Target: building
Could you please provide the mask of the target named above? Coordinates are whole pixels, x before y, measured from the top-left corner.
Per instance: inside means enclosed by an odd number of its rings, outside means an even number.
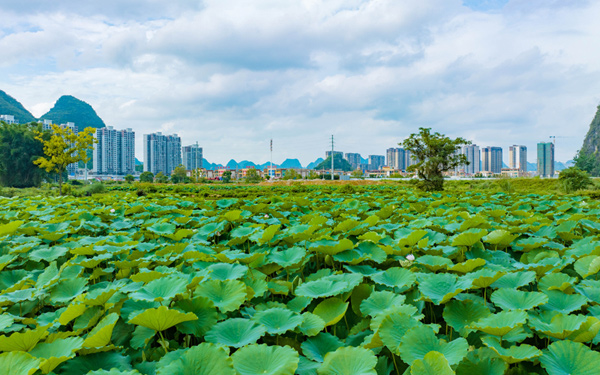
[[[203,165],[203,149],[196,144],[187,146],[182,148],[182,154],[183,164],[186,170],[190,171],[191,170],[202,169]]]
[[[502,147],[486,147],[481,150],[482,163],[481,170],[495,174],[500,174],[502,170]]]
[[[92,173],[99,175],[126,175],[135,173],[135,132],[130,128],[123,130],[116,130],[111,126],[95,129],[94,137],[98,141],[94,145],[92,156],[93,164]]]
[[[42,121],[42,131],[51,130],[52,121],[50,120],[45,119],[43,120]]]
[[[471,145],[465,145],[460,148],[459,152],[464,155],[465,155],[468,163],[467,165],[462,165],[457,168],[459,173],[463,173],[467,175],[473,175],[478,173],[481,171],[480,158],[480,151],[479,146],[473,144]]]
[[[144,159],[144,171],[149,171],[155,175],[161,172],[166,175],[170,175],[174,169],[182,163],[181,150],[181,139],[177,134],[171,135],[164,135],[158,131],[157,133],[147,134],[143,135]]]
[[[518,169],[522,175],[525,175],[527,171],[527,147],[520,145],[514,145],[509,147],[509,161],[508,165],[510,169]]]
[[[380,170],[385,164],[385,156],[381,155],[369,155],[368,158],[368,169],[371,170]]]
[[[554,177],[554,144],[551,142],[543,143],[545,142],[541,142],[537,144],[537,174],[542,177]]]
[[[402,148],[390,148],[386,150],[387,163],[386,166],[394,170],[405,170],[407,166],[406,163],[406,151]]]
[[[343,152],[339,151],[333,151],[334,156],[335,155],[334,157],[335,159],[335,156],[340,155],[338,156],[343,157]],[[332,151],[326,151],[325,155],[327,156],[325,158],[331,157],[330,156],[332,152]]]
[[[362,160],[362,156],[358,153],[346,153],[344,157],[349,164],[351,165],[352,169],[357,169],[361,168]]]
[[[17,124],[18,122],[19,121],[15,120],[14,116],[10,115],[0,115],[0,121],[6,122],[8,124]]]

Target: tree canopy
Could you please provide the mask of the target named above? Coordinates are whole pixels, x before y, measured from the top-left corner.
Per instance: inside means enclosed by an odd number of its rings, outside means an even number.
[[[2,122],[0,126],[0,184],[4,186],[21,188],[39,186],[42,180],[45,175],[44,171],[36,167],[33,163],[35,160],[44,155],[43,145],[36,137],[35,131],[41,130],[40,124],[34,123],[24,125],[8,124]]]

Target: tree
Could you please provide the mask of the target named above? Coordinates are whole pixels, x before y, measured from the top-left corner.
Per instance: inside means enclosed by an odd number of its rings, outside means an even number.
[[[162,172],[158,172],[155,177],[155,181],[158,183],[167,183],[169,182],[169,178]]]
[[[363,176],[363,171],[361,169],[357,169],[353,171],[352,170],[351,176],[354,178],[362,178]]]
[[[50,137],[44,137],[44,133],[37,130],[35,138],[40,141],[43,145],[45,157],[39,157],[33,163],[49,172],[57,172],[59,179],[59,191],[62,196],[62,182],[63,174],[66,170],[69,164],[81,162],[87,163],[89,159],[87,151],[96,141],[93,136],[95,129],[90,127],[85,128],[82,132],[75,133],[69,128],[52,124],[52,129]]]
[[[125,176],[124,179],[126,182],[131,183],[135,180],[134,176],[130,174],[129,174]]]
[[[584,149],[579,150],[574,158],[575,166],[580,169],[587,172],[593,176],[600,176],[600,166],[597,161],[596,156],[585,151]]]
[[[301,175],[294,169],[287,169],[284,176],[282,179],[283,180],[292,180],[301,179]]]
[[[246,172],[246,176],[245,178],[247,183],[257,183],[261,181],[262,179],[257,170],[253,168],[251,168]]]
[[[228,183],[232,180],[231,179],[232,172],[228,170],[224,172],[223,171],[222,178],[223,183]]]
[[[180,166],[175,167],[171,175],[171,182],[176,183],[180,183],[185,181],[188,176],[187,175],[187,171],[183,165],[178,165]]]
[[[415,171],[420,179],[419,185],[423,190],[430,191],[438,191],[443,190],[443,172],[450,170],[460,165],[464,165],[468,164],[465,154],[457,154],[458,148],[462,145],[467,145],[472,143],[462,138],[452,139],[437,132],[432,134],[430,128],[419,128],[419,134],[413,134],[401,144],[405,150],[409,151],[415,160],[415,164],[408,167],[408,171]]]
[[[33,161],[44,155],[43,144],[35,138],[35,131],[41,129],[40,125],[36,123],[31,123],[26,125],[8,124],[3,122],[0,126],[0,185],[11,187],[21,188],[39,186],[45,175],[44,171],[33,164]]]
[[[593,184],[593,183],[587,172],[582,170],[575,166],[573,167],[567,168],[561,171],[558,179],[563,189],[567,193],[569,193],[584,189],[588,186]]]
[[[147,182],[151,183],[154,182],[154,175],[153,173],[149,171],[144,171],[146,172],[141,173],[140,178],[140,182]]]
[[[319,175],[313,170],[311,170],[308,175],[307,178],[307,179],[312,180],[318,179],[319,177]]]
[[[353,169],[349,162],[340,154],[334,154],[334,170],[351,171]],[[319,170],[331,170],[331,155],[323,161],[313,168]]]

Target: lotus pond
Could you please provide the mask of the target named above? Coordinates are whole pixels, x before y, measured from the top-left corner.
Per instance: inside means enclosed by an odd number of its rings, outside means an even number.
[[[470,192],[449,194],[425,194],[403,187],[373,187],[344,191],[315,188],[303,191],[280,187],[276,194],[264,187],[264,197],[216,199],[157,194],[140,197],[128,191],[85,198],[51,197],[0,198],[0,374],[242,374],[333,374],[348,375],[371,374],[509,374],[600,375],[600,280],[600,203],[584,197]]]

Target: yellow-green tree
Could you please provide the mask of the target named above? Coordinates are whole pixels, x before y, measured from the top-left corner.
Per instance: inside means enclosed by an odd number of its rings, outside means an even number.
[[[86,128],[82,132],[76,133],[71,129],[53,124],[50,139],[44,139],[42,132],[36,132],[35,138],[43,143],[45,157],[40,157],[33,162],[48,172],[54,172],[58,174],[59,184],[59,191],[62,196],[62,177],[69,164],[76,163],[81,161],[87,164],[89,157],[87,152],[97,140],[93,136],[95,129],[90,127]]]

